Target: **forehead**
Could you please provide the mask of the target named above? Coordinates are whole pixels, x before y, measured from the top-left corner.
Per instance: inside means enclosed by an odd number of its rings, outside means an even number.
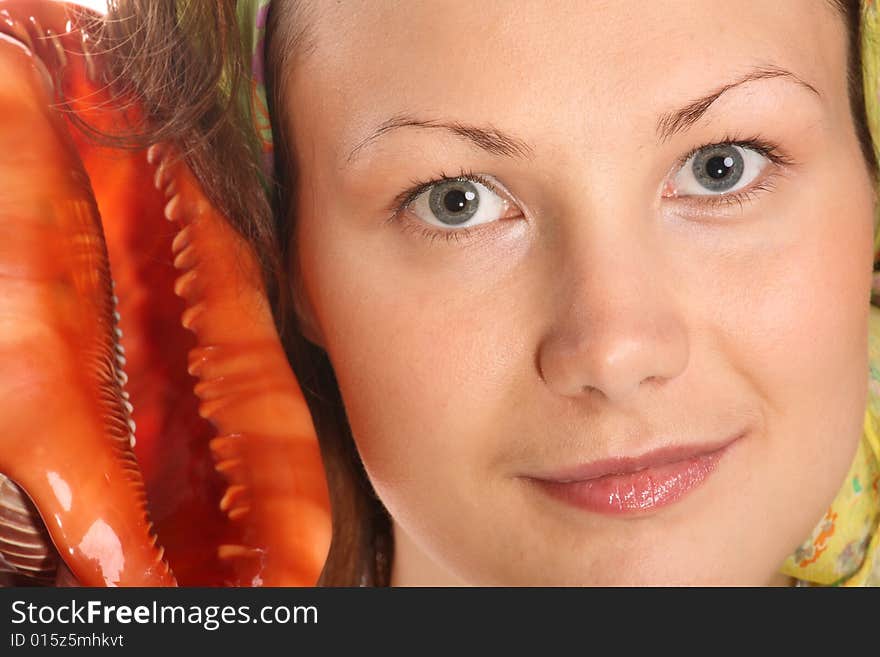
[[[596,148],[611,147],[622,129],[638,132],[664,111],[706,93],[755,66],[781,66],[816,87],[826,101],[844,112],[846,105],[846,37],[842,19],[827,0],[730,0],[726,2],[599,0],[545,0],[539,3],[514,0],[464,1],[368,0],[339,3],[317,1],[308,8],[309,49],[289,73],[288,98],[298,116],[296,134],[307,129],[311,138],[328,137],[326,146],[341,152],[390,117],[404,113],[505,126],[529,124],[537,140],[584,138]]]

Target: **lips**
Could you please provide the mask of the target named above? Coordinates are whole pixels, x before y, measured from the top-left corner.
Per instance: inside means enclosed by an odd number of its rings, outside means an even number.
[[[639,514],[671,504],[679,500],[706,481],[730,447],[746,433],[742,432],[720,443],[664,447],[636,457],[619,457],[583,464],[546,474],[532,475],[526,477],[547,495],[583,510],[608,515]]]

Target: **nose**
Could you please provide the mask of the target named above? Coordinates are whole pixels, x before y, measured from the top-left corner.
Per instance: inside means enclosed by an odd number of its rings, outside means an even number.
[[[623,228],[605,228],[602,235],[594,230],[590,240],[569,240],[565,257],[557,271],[559,282],[551,316],[555,318],[539,345],[538,362],[542,379],[554,393],[568,397],[601,394],[610,402],[626,403],[646,384],[660,384],[675,378],[686,368],[689,357],[689,342],[687,328],[676,297],[674,276],[667,273],[662,251],[645,233],[626,235]]]

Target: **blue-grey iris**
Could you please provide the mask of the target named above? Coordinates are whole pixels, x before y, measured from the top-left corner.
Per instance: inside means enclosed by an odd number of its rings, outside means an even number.
[[[479,206],[479,195],[476,186],[468,180],[453,179],[435,184],[432,188],[428,199],[430,209],[436,218],[442,223],[450,225],[459,225],[471,219],[477,211]]]
[[[711,191],[718,192],[727,191],[736,185],[742,177],[744,169],[744,160],[739,150],[734,145],[726,144],[706,148],[697,152],[693,159],[692,169],[694,176],[700,185]]]

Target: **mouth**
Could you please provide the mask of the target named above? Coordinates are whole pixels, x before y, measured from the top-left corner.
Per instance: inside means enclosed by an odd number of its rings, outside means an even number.
[[[581,464],[550,473],[526,475],[522,477],[551,498],[586,511],[606,515],[638,515],[675,503],[700,486],[709,478],[733,444],[745,436],[745,430],[719,443],[664,447],[635,457],[617,457]]]

